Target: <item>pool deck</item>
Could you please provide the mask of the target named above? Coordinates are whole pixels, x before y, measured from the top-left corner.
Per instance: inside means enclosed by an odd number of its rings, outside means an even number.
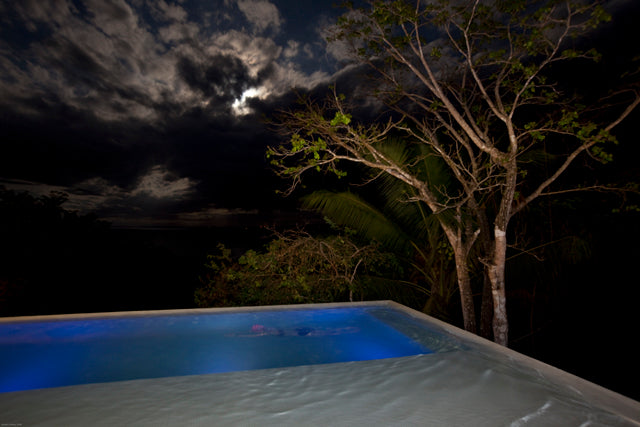
[[[514,425],[603,425],[640,426],[640,403],[592,383],[393,302],[372,302],[136,312],[4,318],[0,322],[206,313],[323,308],[375,305],[394,308],[464,343],[466,350],[388,359],[201,375],[114,382],[5,393],[0,394],[0,425],[95,425],[325,425],[336,426],[407,425],[462,425],[477,426]]]

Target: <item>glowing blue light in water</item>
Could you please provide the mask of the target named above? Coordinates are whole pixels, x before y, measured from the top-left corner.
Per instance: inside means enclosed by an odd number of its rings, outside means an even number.
[[[266,311],[93,319],[0,323],[0,392],[4,392],[90,383],[161,377],[203,374],[304,365],[379,359],[431,353],[427,348],[372,315],[383,310],[386,316],[402,316],[391,309],[358,307],[350,308]]]

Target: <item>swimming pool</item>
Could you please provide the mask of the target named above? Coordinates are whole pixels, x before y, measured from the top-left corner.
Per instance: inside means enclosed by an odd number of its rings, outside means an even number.
[[[431,349],[408,336],[392,325],[409,325],[413,321],[401,312],[381,307],[343,307],[326,309],[298,309],[243,312],[204,313],[87,318],[0,323],[0,392],[5,392],[92,383],[215,373],[305,365],[381,359],[432,353]]]
[[[375,302],[233,309],[182,310],[164,312],[127,313],[0,319],[2,326],[30,323],[41,324],[68,322],[69,329],[44,326],[31,336],[14,328],[12,334],[24,341],[40,341],[43,336],[52,341],[71,341],[86,334],[100,336],[99,342],[108,342],[123,329],[132,336],[129,343],[149,343],[152,335],[147,325],[156,324],[174,340],[167,348],[156,349],[161,361],[180,344],[197,353],[197,345],[187,345],[193,322],[215,329],[229,313],[234,326],[206,336],[222,335],[222,341],[242,339],[249,348],[256,342],[287,341],[283,365],[203,374],[185,374],[99,382],[0,393],[0,424],[87,426],[135,425],[140,426],[175,425],[227,426],[248,425],[274,426],[291,425],[369,426],[374,425],[496,426],[553,425],[640,426],[640,403],[390,301]],[[310,356],[326,350],[311,343],[315,340],[335,339],[334,357],[351,351],[339,350],[344,345],[362,349],[367,336],[381,324],[395,347],[404,348],[404,355],[394,355],[387,349],[361,352],[360,360],[311,363],[288,353],[305,353]],[[104,326],[87,334],[84,327],[93,320]],[[145,327],[129,327],[142,319]],[[57,371],[57,366],[50,369],[41,367],[39,372]],[[308,321],[315,317],[323,318],[322,322]],[[361,317],[362,322],[353,320],[350,316]],[[22,365],[30,366],[26,357]]]

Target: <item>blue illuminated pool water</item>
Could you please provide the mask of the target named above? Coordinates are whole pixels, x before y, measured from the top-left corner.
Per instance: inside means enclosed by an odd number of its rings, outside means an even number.
[[[304,365],[391,358],[430,353],[430,349],[419,343],[392,326],[406,316],[392,309],[376,307],[350,307],[344,308],[192,314],[62,320],[0,323],[0,392],[4,392],[90,383],[214,373]]]

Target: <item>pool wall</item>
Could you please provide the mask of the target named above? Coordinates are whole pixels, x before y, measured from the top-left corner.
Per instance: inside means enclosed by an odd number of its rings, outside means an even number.
[[[450,335],[487,360],[495,360],[499,363],[510,366],[515,366],[534,371],[539,377],[556,385],[560,389],[568,389],[590,405],[610,412],[624,420],[624,425],[640,425],[640,403],[593,383],[504,347],[392,301],[376,301],[368,302],[251,307],[147,311],[102,313],[43,316],[28,316],[8,318],[0,318],[0,323],[15,322],[46,321],[118,317],[132,317],[141,316],[247,312],[316,309],[367,306],[392,308],[402,312],[437,332]],[[53,396],[55,389],[7,393],[0,394],[0,422],[22,422],[14,417],[22,407],[31,411],[29,420],[37,420],[38,406],[47,404],[45,396]],[[69,395],[69,403],[74,397],[74,390],[116,390],[118,383],[65,387],[59,390]],[[155,384],[176,382],[188,388],[189,378],[159,380],[141,380],[137,384],[147,384],[148,390],[153,390]],[[235,376],[222,374],[221,378],[260,378],[262,374],[245,373]],[[332,367],[326,366],[319,368],[305,367],[297,368],[300,372],[312,369],[319,372],[328,372]],[[11,408],[14,419],[3,419],[1,414],[3,409]],[[423,358],[407,358],[407,364],[420,364]],[[193,384],[198,384],[210,376],[193,377]],[[377,361],[360,364],[365,370],[367,366],[378,366]],[[131,387],[137,381],[124,381],[122,387]],[[393,361],[380,362],[380,366],[395,366]],[[64,413],[65,419],[73,420],[73,413]],[[41,419],[46,420],[49,415],[45,412],[41,412]],[[195,413],[208,410],[205,408],[194,408]],[[176,390],[163,390],[158,393],[172,393]],[[131,413],[136,413],[136,408],[130,408]],[[90,408],[89,403],[84,402],[85,408]],[[144,416],[145,411],[141,410],[140,417]]]
[[[640,425],[640,403],[623,395],[538,360],[517,352],[459,328],[407,307],[391,301],[382,301],[382,303],[390,307],[394,307],[413,317],[420,319],[449,333],[474,346],[475,350],[493,355],[500,359],[507,359],[535,370],[545,377],[554,380],[559,384],[567,386],[579,392],[587,401],[597,402],[599,406],[629,418]]]

